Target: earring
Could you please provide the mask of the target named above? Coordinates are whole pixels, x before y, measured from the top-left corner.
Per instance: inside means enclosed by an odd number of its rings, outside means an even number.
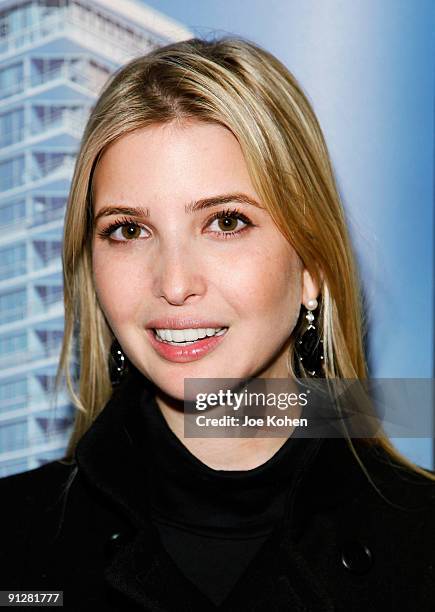
[[[128,364],[127,359],[124,354],[119,343],[116,338],[115,338],[111,346],[110,352],[109,369],[110,379],[113,386],[115,386],[119,384],[128,370]]]
[[[323,377],[322,369],[324,364],[323,341],[319,338],[316,327],[314,323],[315,317],[312,311],[317,309],[319,302],[315,299],[310,299],[307,303],[307,313],[305,317],[309,323],[308,327],[302,336],[296,341],[295,350],[298,362],[302,365],[311,377]]]

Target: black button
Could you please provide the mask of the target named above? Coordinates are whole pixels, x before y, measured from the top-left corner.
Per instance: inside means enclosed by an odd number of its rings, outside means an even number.
[[[106,543],[105,549],[105,553],[107,557],[111,557],[123,546],[127,543],[130,538],[127,536],[125,532],[113,532],[109,537]]]
[[[373,564],[373,556],[369,548],[363,543],[356,541],[351,541],[344,544],[342,548],[341,559],[343,566],[349,571],[356,574],[364,574],[369,571]]]

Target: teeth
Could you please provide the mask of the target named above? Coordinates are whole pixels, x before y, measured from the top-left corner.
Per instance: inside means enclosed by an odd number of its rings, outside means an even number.
[[[216,335],[222,335],[227,328],[204,328],[179,330],[171,329],[156,329],[155,331],[158,339],[163,341],[172,343],[176,345],[180,344],[193,343],[199,339]]]

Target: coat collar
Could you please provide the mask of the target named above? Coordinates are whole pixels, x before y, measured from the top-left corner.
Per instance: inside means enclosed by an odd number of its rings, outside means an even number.
[[[117,505],[137,528],[143,528],[149,521],[145,476],[142,463],[137,456],[137,451],[125,424],[127,413],[152,397],[153,385],[134,369],[115,391],[104,409],[78,443],[76,451],[76,460],[80,470],[91,484],[97,488]],[[288,526],[296,532],[311,511],[316,512],[324,508],[334,507],[350,496],[367,480],[348,447],[346,441],[341,438],[317,438],[310,446],[303,464],[297,472],[292,505],[287,520]],[[368,453],[363,445],[360,449],[364,455]]]
[[[80,471],[90,485],[96,488],[121,511],[133,526],[135,537],[120,549],[106,570],[106,579],[115,588],[139,603],[147,602],[151,609],[166,609],[163,604],[178,591],[182,599],[189,591],[193,609],[215,609],[199,590],[179,571],[161,544],[158,533],[150,519],[147,496],[146,476],[125,424],[126,413],[148,398],[153,391],[152,384],[134,369],[115,391],[107,405],[81,439],[76,450],[76,460]],[[250,597],[254,601],[264,598],[265,583],[284,567],[291,568],[304,594],[304,600],[298,608],[295,591],[288,591],[286,602],[293,600],[295,610],[302,609],[308,602],[317,610],[325,612],[334,608],[295,548],[288,544],[297,541],[312,516],[337,506],[352,498],[368,481],[348,448],[345,440],[340,438],[313,439],[309,455],[297,473],[288,514],[285,520],[278,525],[250,566],[250,571],[239,582],[228,600],[238,610],[238,598]],[[166,588],[168,571],[171,576],[171,595]],[[157,600],[163,607],[152,607]]]

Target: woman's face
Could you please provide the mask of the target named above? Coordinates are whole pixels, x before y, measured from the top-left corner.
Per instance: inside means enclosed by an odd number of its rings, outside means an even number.
[[[231,132],[220,125],[192,122],[156,124],[122,137],[107,148],[96,168],[93,185],[94,190],[93,272],[98,299],[110,326],[130,361],[165,393],[179,400],[184,399],[184,378],[203,378],[288,377],[286,348],[300,311],[301,303],[317,296],[318,291],[295,251],[282,235],[263,206],[251,182],[240,146]],[[173,334],[161,343],[155,336],[154,329],[194,329],[184,335]],[[227,328],[222,335],[211,335],[220,328]],[[227,218],[212,218],[228,211]],[[169,339],[185,344],[168,344]],[[206,337],[196,341],[197,333]]]

